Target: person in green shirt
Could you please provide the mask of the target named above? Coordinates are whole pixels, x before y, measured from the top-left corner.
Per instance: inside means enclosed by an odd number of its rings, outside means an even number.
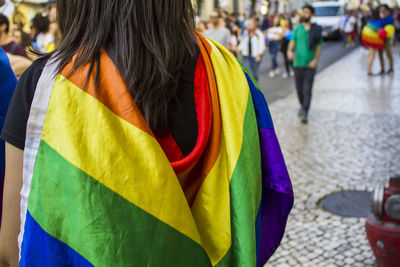
[[[314,14],[314,7],[307,5],[302,8],[301,23],[294,29],[293,38],[289,45],[288,54],[289,60],[294,60],[293,66],[294,68],[296,89],[301,107],[298,114],[302,123],[308,123],[308,114],[311,102],[312,94],[312,88],[318,62],[321,53],[322,45],[322,29],[317,25],[311,23],[311,19]]]

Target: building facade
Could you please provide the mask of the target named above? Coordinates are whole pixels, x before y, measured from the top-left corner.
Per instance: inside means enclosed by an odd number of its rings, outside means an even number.
[[[202,19],[207,19],[211,11],[217,8],[222,8],[226,10],[231,13],[234,13],[242,15],[248,15],[254,12],[265,14],[270,13],[286,13],[301,7],[307,0],[193,0],[193,3],[196,9],[197,15]]]
[[[197,15],[204,20],[208,19],[210,12],[219,7],[231,12],[243,15],[247,15],[255,11],[263,14],[267,13],[271,14],[276,13],[287,13],[296,10],[301,9],[302,6],[306,4],[311,4],[318,1],[336,1],[334,0],[192,0],[194,5],[196,8]],[[367,3],[371,2],[375,4],[384,3],[390,6],[400,6],[400,0],[336,0],[347,4],[348,8],[355,9],[359,8],[361,3]]]
[[[231,13],[243,14],[247,12],[250,12],[252,3],[258,0],[192,0],[193,3],[196,9],[197,15],[202,19],[208,19],[209,14],[215,9],[222,8],[226,10]]]

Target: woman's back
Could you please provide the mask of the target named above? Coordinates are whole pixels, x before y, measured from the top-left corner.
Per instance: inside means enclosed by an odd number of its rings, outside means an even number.
[[[59,48],[55,54],[55,58],[59,61],[59,70],[66,66],[71,58],[75,56],[75,62],[73,70],[90,63],[93,71],[96,71],[95,64],[99,57],[100,49],[104,48],[108,51],[113,51],[113,57],[115,64],[151,129],[155,132],[161,134],[166,134],[168,127],[168,117],[177,114],[171,114],[170,105],[177,97],[182,66],[187,65],[197,53],[196,39],[194,33],[195,25],[192,5],[190,1],[176,1],[170,2],[153,0],[144,2],[103,0],[98,2],[93,6],[89,3],[58,1],[58,12],[60,28],[63,38]]]
[[[20,83],[36,83],[28,114],[24,150],[20,219],[13,213],[6,218],[7,226],[0,234],[1,246],[6,246],[7,256],[0,255],[0,262],[15,263],[16,237],[16,225],[21,225],[19,236],[20,265],[121,266],[222,266],[263,265],[273,253],[283,234],[288,214],[293,204],[293,194],[289,177],[264,97],[249,73],[225,48],[194,33],[191,0],[162,1],[58,0],[60,26],[63,37],[61,45],[42,66],[39,61],[25,74]],[[22,149],[10,154],[18,166],[9,168],[6,205],[8,215],[13,208],[11,204],[18,201],[15,191],[20,179],[17,171]],[[14,95],[14,109],[23,103]],[[2,137],[13,147],[12,138]],[[32,77],[39,72],[41,78]]]

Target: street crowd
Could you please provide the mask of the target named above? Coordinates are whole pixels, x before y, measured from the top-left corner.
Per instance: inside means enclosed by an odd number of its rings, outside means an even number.
[[[209,22],[197,20],[197,30],[206,36],[224,46],[243,62],[252,73],[257,81],[260,77],[259,70],[264,54],[268,49],[270,62],[269,78],[280,76],[284,79],[293,76],[295,83],[299,101],[301,107],[298,114],[301,122],[307,123],[311,101],[313,84],[323,43],[323,28],[314,22],[315,7],[307,5],[300,10],[285,14],[276,13],[262,16],[256,13],[246,18],[234,14],[230,14],[223,10],[212,11]],[[343,49],[348,49],[358,44],[362,46],[369,51],[367,62],[367,72],[369,76],[378,75],[371,72],[375,54],[378,54],[381,68],[379,75],[392,75],[394,71],[392,47],[395,42],[395,37],[399,38],[400,20],[400,12],[398,8],[392,9],[386,5],[373,6],[363,4],[357,10],[345,9],[340,19],[340,26],[336,37],[340,38],[343,43]],[[283,60],[282,72],[278,57],[281,53]],[[385,68],[385,56],[388,60],[388,68]]]
[[[18,11],[14,5],[10,0],[2,0],[3,4],[0,8],[0,45],[7,54],[14,72],[18,77],[23,73],[40,54],[52,52],[60,42],[60,35],[56,20],[56,7],[54,3],[48,4],[43,11],[36,14],[29,23],[29,25],[24,25],[21,20],[16,20]],[[25,32],[26,26],[30,27],[30,32]]]
[[[236,56],[242,59],[252,72],[257,80],[259,77],[259,67],[265,52],[269,52],[270,56],[270,70],[268,76],[272,78],[280,76],[285,79],[290,76],[294,76],[292,61],[287,57],[289,44],[293,37],[293,31],[295,27],[301,23],[301,18],[302,10],[295,11],[282,14],[278,13],[274,13],[262,16],[261,14],[254,13],[248,17],[232,13],[229,13],[224,10],[215,10],[211,15],[209,21],[202,21],[197,18],[197,30],[206,36],[222,44]],[[364,4],[357,9],[345,9],[341,17],[339,30],[340,38],[346,48],[350,48],[358,44],[370,49],[370,54],[368,62],[368,73],[372,75],[371,71],[372,61],[376,51],[378,51],[382,69],[381,74],[385,74],[384,61],[384,52],[386,53],[390,63],[389,69],[385,70],[389,74],[393,72],[393,56],[391,52],[391,47],[396,41],[400,41],[400,10],[398,7],[390,8],[386,5],[382,5],[378,7],[374,7]],[[363,38],[363,30],[368,32],[367,27],[375,23],[379,27],[374,29],[377,37],[379,29],[388,29],[386,33],[379,31],[381,41],[384,45],[371,45],[370,38]],[[280,53],[282,57],[283,66],[279,66],[277,59]],[[386,28],[391,24],[393,27]],[[252,39],[252,35],[257,38]],[[249,47],[250,39],[252,43]]]
[[[217,9],[211,13],[208,21],[203,21],[196,17],[196,27],[197,31],[226,47],[250,69],[257,81],[259,77],[259,67],[266,51],[270,54],[270,70],[267,77],[273,78],[280,76],[284,79],[294,75],[293,66],[293,61],[289,59],[288,54],[289,44],[293,37],[294,28],[301,23],[302,10],[294,11],[287,13],[270,13],[266,15],[255,13],[248,16],[230,13],[222,9]],[[340,37],[345,47],[352,47],[359,44],[369,48],[368,67],[368,74],[372,75],[371,68],[376,51],[382,67],[380,74],[393,72],[393,57],[391,49],[396,40],[395,35],[400,41],[400,9],[396,7],[392,9],[385,5],[376,8],[363,4],[357,9],[346,9],[341,17],[340,28]],[[58,45],[61,38],[56,21],[56,7],[54,3],[48,4],[44,11],[37,14],[29,23],[31,31],[27,34],[24,30],[25,25],[20,22],[10,23],[14,8],[10,0],[4,0],[5,4],[0,9],[0,45],[8,55],[14,72],[19,77],[23,72],[37,57],[38,53],[47,53],[53,51]],[[363,30],[372,26],[376,31],[375,37],[384,37],[381,42],[377,39],[371,44],[371,37],[362,38]],[[386,53],[389,63],[389,68],[385,71],[384,60],[384,53]],[[386,32],[378,32],[381,28],[386,30],[388,25],[394,25]],[[279,66],[278,58],[281,54],[283,66]]]

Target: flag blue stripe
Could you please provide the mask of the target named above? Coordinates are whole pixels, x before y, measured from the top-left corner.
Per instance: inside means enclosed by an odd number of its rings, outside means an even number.
[[[261,91],[257,89],[256,85],[253,82],[250,76],[246,73],[245,73],[250,89],[253,100],[253,104],[255,109],[257,120],[257,121],[259,128],[266,129],[274,130],[274,128],[272,118],[266,101],[264,96]]]
[[[93,266],[93,265],[72,249],[64,243],[56,239],[44,231],[31,215],[28,210],[26,218],[24,237],[21,252],[21,259],[19,265],[20,267],[49,266],[65,267],[70,266],[78,266],[82,267]]]

